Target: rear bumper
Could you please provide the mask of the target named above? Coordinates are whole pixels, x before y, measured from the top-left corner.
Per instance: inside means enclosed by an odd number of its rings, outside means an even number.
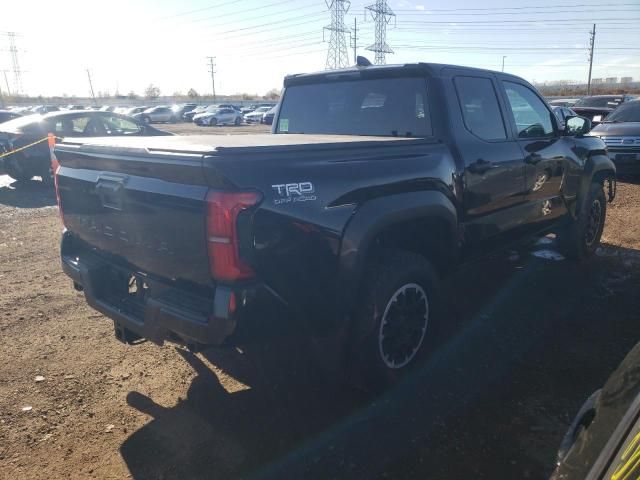
[[[61,245],[62,270],[73,280],[75,288],[82,291],[89,306],[114,320],[116,338],[125,343],[135,343],[144,338],[160,345],[168,341],[190,346],[209,345],[220,345],[235,332],[241,308],[255,298],[258,287],[236,289],[221,285],[194,294],[193,289],[176,286],[163,280],[144,276],[144,294],[140,296],[129,292],[128,280],[135,271],[111,261],[82,243],[65,230]]]

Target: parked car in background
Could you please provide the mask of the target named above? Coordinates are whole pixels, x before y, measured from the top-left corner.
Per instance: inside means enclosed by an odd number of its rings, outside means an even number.
[[[571,108],[560,106],[552,106],[552,110],[561,123],[565,124],[567,118],[570,117],[577,116],[576,112],[574,112]]]
[[[246,123],[262,123],[264,115],[270,110],[270,107],[263,107],[265,106],[257,108],[251,112],[244,115],[244,119]]]
[[[37,106],[31,109],[31,112],[34,113],[40,114],[44,114],[52,112],[60,111],[60,108],[56,106],[52,105],[40,105],[42,106]]]
[[[593,393],[582,406],[562,441],[557,456],[557,467],[549,480],[636,480],[640,477],[640,345],[638,343],[629,353],[608,379],[603,388]]]
[[[275,116],[277,111],[277,106],[274,106],[274,107],[270,109],[265,113],[261,122],[267,125],[272,125]]]
[[[155,106],[157,107],[152,107],[140,113],[134,114],[133,117],[141,121],[149,124],[152,123],[165,123],[169,122],[174,123],[178,121],[176,114],[170,107],[166,106]]]
[[[580,99],[578,98],[556,98],[552,99],[549,99],[548,103],[551,106],[570,107],[576,104]]]
[[[115,110],[116,106],[108,105],[106,105],[99,108],[99,111],[113,112]]]
[[[49,132],[61,137],[161,136],[172,134],[141,123],[130,117],[110,112],[88,111],[70,111],[58,112],[42,115],[31,115],[18,118],[0,124],[0,152],[7,152],[30,144],[46,137]],[[45,183],[51,181],[49,148],[47,142],[43,142],[22,151],[0,159],[0,174],[5,173],[17,180],[25,181],[30,179],[34,176],[41,176]]]
[[[200,126],[231,125],[240,125],[243,121],[242,114],[234,109],[230,108],[220,108],[216,106],[211,106],[206,111],[193,116],[193,122]]]
[[[86,106],[80,105],[70,104],[65,107],[65,110],[71,111],[84,110],[88,108]]]
[[[122,112],[125,116],[126,115],[132,116],[143,112],[149,108],[148,106],[139,106],[137,107],[131,107]]]
[[[606,118],[608,115],[620,105],[625,102],[635,100],[636,97],[628,95],[594,95],[596,96],[582,97],[571,109],[579,115],[587,118],[591,121],[593,125],[596,125]]]
[[[183,104],[174,104],[171,108],[175,115],[177,120],[180,121],[184,120],[184,114],[193,110],[197,107],[197,103],[185,103]]]
[[[600,137],[608,147],[609,156],[616,166],[618,174],[627,174],[640,175],[640,100],[623,103],[603,121],[590,132],[591,135]]]
[[[0,123],[2,123],[22,116],[21,114],[13,111],[1,110],[0,111]]]
[[[192,110],[183,114],[183,119],[188,122],[192,122],[193,121],[193,117],[198,114],[203,113],[209,106],[205,105],[201,105],[196,107]]]

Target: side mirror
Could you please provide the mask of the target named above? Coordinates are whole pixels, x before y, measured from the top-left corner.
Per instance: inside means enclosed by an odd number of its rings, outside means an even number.
[[[564,135],[569,136],[582,136],[587,134],[591,129],[591,121],[586,118],[577,116],[566,117],[565,122]]]

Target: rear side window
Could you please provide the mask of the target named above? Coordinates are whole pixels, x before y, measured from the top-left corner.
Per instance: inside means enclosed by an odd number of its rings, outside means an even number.
[[[487,78],[475,77],[455,77],[455,84],[466,129],[478,137],[485,140],[503,140],[507,138],[504,121],[500,109],[496,93],[491,80]]]
[[[424,137],[431,136],[432,132],[429,114],[425,79],[416,77],[394,78],[340,81],[328,81],[324,83],[291,86],[287,88],[281,105],[276,133],[292,133],[416,137]]]

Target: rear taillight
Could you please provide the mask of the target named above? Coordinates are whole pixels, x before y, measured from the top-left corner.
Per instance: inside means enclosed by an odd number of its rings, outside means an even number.
[[[64,217],[62,204],[60,195],[59,191],[58,180],[58,172],[60,165],[56,157],[54,151],[56,137],[50,133],[48,136],[48,143],[50,151],[51,163],[51,171],[53,176],[56,196],[57,202],[62,223],[64,224]]]
[[[257,204],[261,198],[260,194],[255,192],[222,192],[210,191],[207,196],[207,219],[206,224],[210,271],[213,278],[225,281],[236,281],[254,277],[254,271],[240,259],[239,250],[239,241],[237,227],[238,215],[244,210]]]

